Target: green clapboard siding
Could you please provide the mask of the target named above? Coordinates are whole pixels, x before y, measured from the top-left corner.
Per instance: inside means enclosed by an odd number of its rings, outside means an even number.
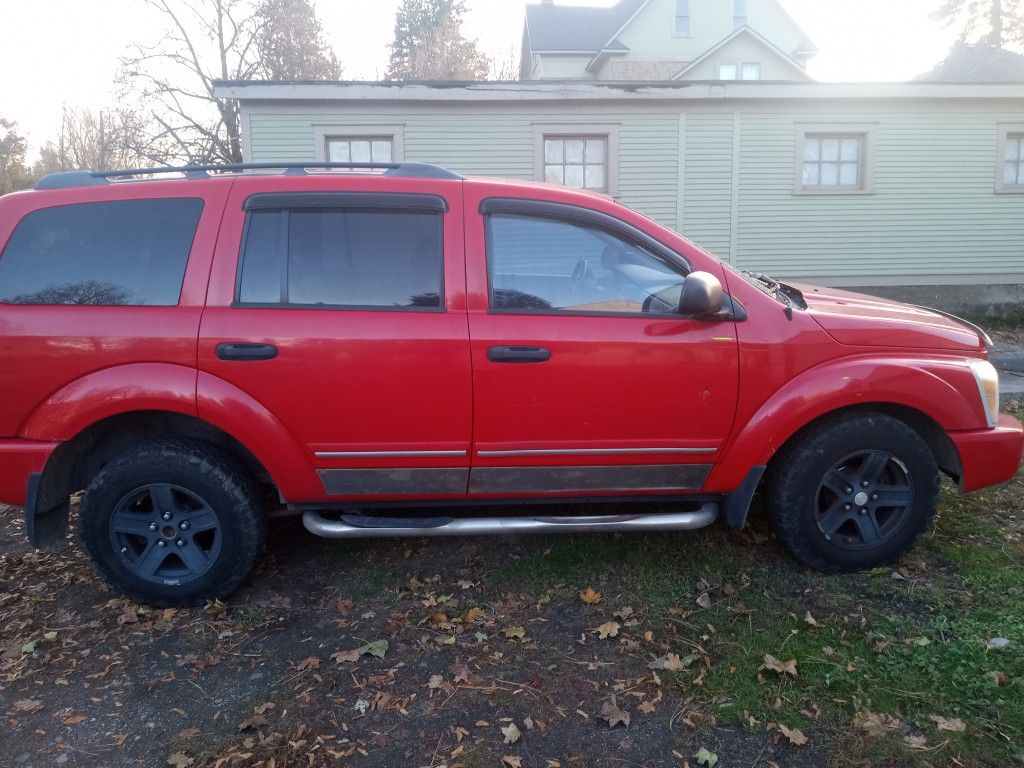
[[[851,281],[864,275],[909,284],[939,280],[954,283],[965,273],[976,283],[991,275],[1024,277],[1024,195],[995,193],[999,123],[1024,123],[1024,105],[992,102],[861,102],[815,105],[806,103],[757,104],[726,109],[718,105],[656,103],[633,107],[620,104],[558,106],[516,103],[483,105],[422,104],[357,107],[353,105],[311,109],[246,105],[250,154],[253,161],[304,161],[316,157],[315,126],[403,126],[406,159],[440,164],[463,174],[532,179],[535,173],[534,131],[537,124],[606,126],[618,133],[618,199],[670,227],[737,266],[792,278],[805,277]],[[799,123],[865,124],[874,128],[873,194],[821,196],[795,195],[796,128]]]

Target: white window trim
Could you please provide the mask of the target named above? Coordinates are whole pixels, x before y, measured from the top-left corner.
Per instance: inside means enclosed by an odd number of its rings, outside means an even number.
[[[1024,194],[1024,185],[1012,184],[1006,184],[1004,180],[1005,164],[1005,153],[1010,134],[1024,134],[1024,123],[1000,123],[997,146],[998,151],[996,169],[995,190],[997,194],[1004,194],[1017,195]]]
[[[404,125],[313,125],[316,162],[328,162],[328,142],[333,139],[344,140],[369,137],[390,137],[392,142],[392,162],[397,163],[404,162]]]
[[[534,123],[534,177],[536,181],[545,181],[545,166],[544,143],[545,137],[568,136],[588,138],[605,138],[607,142],[606,172],[607,192],[603,193],[613,197],[618,196],[618,159],[620,126],[616,124],[558,124]]]
[[[678,11],[678,0],[673,0],[671,7],[672,12],[671,23],[672,37],[684,39],[693,37],[693,2],[690,0],[688,9],[689,29],[687,33],[679,33],[677,27],[677,20],[679,16]]]
[[[877,143],[877,123],[826,123],[806,124],[796,123],[794,147],[795,153],[795,173],[793,194],[797,196],[855,196],[875,194],[874,185],[875,148]],[[829,187],[807,187],[803,186],[804,144],[807,134],[858,134],[863,136],[862,151],[861,182],[859,188]]]

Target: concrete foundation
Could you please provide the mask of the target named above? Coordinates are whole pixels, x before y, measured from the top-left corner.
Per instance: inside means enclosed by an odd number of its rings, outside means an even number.
[[[935,308],[972,318],[999,320],[1011,322],[1024,322],[1024,284],[995,284],[990,285],[877,286],[853,287],[845,289],[907,303]]]

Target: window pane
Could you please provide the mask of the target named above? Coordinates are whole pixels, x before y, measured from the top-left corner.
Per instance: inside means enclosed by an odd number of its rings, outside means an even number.
[[[348,141],[336,140],[329,141],[329,161],[337,163],[346,163],[350,162],[350,144]]]
[[[567,165],[564,172],[565,184],[572,187],[583,188],[585,180],[584,173],[584,167],[581,165]]]
[[[737,80],[737,64],[721,64],[719,67],[719,80]]]
[[[378,163],[392,163],[392,142],[389,140],[374,140],[372,143],[372,154],[373,162]]]
[[[587,189],[603,191],[606,189],[605,182],[605,170],[603,165],[587,165],[585,173],[585,185]]]
[[[353,140],[351,143],[351,162],[358,163],[367,163],[371,162],[371,142],[367,140]]]
[[[545,149],[545,162],[549,164],[560,164],[564,162],[563,145],[563,141],[558,139],[546,139],[544,143]]]
[[[565,184],[564,173],[564,166],[557,165],[555,166],[546,166],[545,171],[545,181],[549,183],[560,184]]]
[[[1020,162],[1022,163],[1018,163],[1017,170],[1017,179],[1016,184],[1024,186],[1024,162]]]
[[[805,163],[803,171],[803,186],[808,187],[818,186],[820,183],[820,165],[816,163]]]
[[[1021,139],[1011,137],[1006,141],[1005,160],[1010,161],[1016,161],[1022,156],[1020,155],[1022,143],[1024,143]]]
[[[859,160],[860,154],[860,148],[861,140],[856,138],[850,138],[848,139],[843,139],[841,143],[841,159],[845,161],[855,161]]]
[[[837,186],[839,178],[839,166],[836,164],[824,163],[821,165],[820,178],[820,186]]]
[[[586,148],[585,159],[587,163],[605,163],[605,139],[586,139]]]
[[[245,248],[242,265],[239,294],[239,300],[246,303],[277,304],[281,302],[281,288],[284,252],[281,246],[283,216],[280,211],[258,211],[250,214],[245,241]]]
[[[488,218],[488,253],[491,282],[491,306],[496,309],[633,313],[642,313],[647,305],[648,311],[671,312],[678,303],[683,277],[681,269],[675,269],[646,251],[607,232],[563,221],[516,216],[495,215]]]
[[[565,163],[584,163],[584,140],[580,139],[569,139],[565,141]]]
[[[676,35],[690,35],[690,0],[676,0],[676,10],[675,29],[674,31]]]
[[[184,198],[93,203],[47,208],[29,214],[19,223],[0,258],[0,302],[20,304],[131,305],[173,306],[178,303],[185,270],[203,207],[202,200]]]
[[[840,140],[836,138],[826,138],[821,141],[821,160],[828,161],[834,162],[839,160],[840,152]]]
[[[400,308],[441,306],[442,242],[441,218],[440,214],[411,212],[376,212],[357,210],[294,210],[289,212],[288,247],[288,303],[292,305],[317,306]],[[246,260],[251,246],[247,241]]]
[[[843,186],[857,186],[859,178],[858,163],[843,163],[840,167],[840,178],[839,183]]]
[[[805,161],[818,161],[821,157],[821,140],[814,138],[807,138],[804,143],[804,154],[803,156]]]
[[[761,63],[748,63],[743,65],[742,79],[746,81],[755,81],[761,79]]]

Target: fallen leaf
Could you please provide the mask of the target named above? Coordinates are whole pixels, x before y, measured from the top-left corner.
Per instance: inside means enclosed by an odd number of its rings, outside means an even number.
[[[784,663],[770,654],[764,655],[764,664],[761,668],[762,670],[767,669],[775,672],[779,674],[787,674],[793,676],[797,676],[797,665],[796,660],[791,660]]]
[[[61,720],[64,725],[76,725],[88,720],[87,716],[79,714],[74,714],[66,717]]]
[[[697,763],[706,766],[706,768],[712,768],[718,763],[718,756],[705,748],[701,747],[694,756]]]
[[[464,738],[469,735],[470,732],[466,729],[458,726],[453,728],[452,732],[456,738],[457,743],[461,743]]]
[[[624,607],[614,612],[613,615],[614,616],[621,619],[625,621],[629,619],[633,616],[634,612],[633,608],[629,606],[624,606]]]
[[[166,762],[175,768],[186,768],[194,764],[194,760],[183,752],[177,752],[172,754]]]
[[[485,612],[478,607],[469,608],[463,619],[463,623],[469,625],[481,620],[485,618]]]
[[[37,712],[43,708],[43,704],[41,700],[29,699],[23,699],[15,702],[14,707],[14,711],[18,713],[33,713]]]
[[[711,606],[711,599],[709,593],[703,592],[696,600],[696,602],[699,607],[706,609]]]
[[[781,734],[787,738],[790,743],[796,746],[802,746],[808,743],[808,738],[798,729],[791,730],[784,725],[780,724],[778,728]]]
[[[682,671],[699,658],[694,654],[690,654],[681,660],[678,654],[669,653],[649,663],[648,668],[654,670],[663,670],[673,672],[678,672]]]
[[[503,764],[509,766],[509,768],[522,768],[522,758],[515,756],[504,756],[502,759]]]
[[[601,602],[602,594],[591,587],[588,587],[584,590],[580,591],[579,595],[581,600],[585,603],[591,605],[595,605]]]
[[[525,628],[520,626],[516,627],[508,627],[503,629],[502,631],[506,638],[511,639],[518,639],[520,640],[525,639],[526,635]]]
[[[807,611],[805,615],[804,620],[809,626],[816,627],[821,627],[820,623],[814,618],[810,611]]]
[[[609,621],[599,627],[595,630],[599,636],[599,639],[604,639],[613,638],[617,636],[619,632],[620,626],[616,621]]]
[[[337,652],[331,655],[331,660],[339,664],[357,662],[360,657],[359,651],[353,650],[351,651],[347,651]]]
[[[375,641],[362,646],[355,651],[360,655],[370,655],[383,659],[389,647],[389,642],[385,639]]]
[[[22,654],[30,654],[34,653],[36,649],[37,643],[36,641],[31,641],[22,645],[21,650]]]
[[[986,674],[986,677],[994,683],[997,687],[1001,687],[1007,685],[1009,681],[1007,675],[1000,671],[991,671]]]
[[[966,731],[966,725],[961,718],[948,719],[938,715],[932,715],[928,718],[935,723],[938,730],[958,733],[962,733]]]
[[[511,723],[506,726],[500,728],[503,735],[505,744],[512,744],[518,741],[521,737],[521,733],[515,723]]]
[[[439,689],[443,686],[444,680],[442,675],[436,674],[430,677],[428,684],[428,688],[431,690],[435,690]]]
[[[901,724],[900,720],[890,715],[883,713],[876,713],[868,711],[862,711],[856,713],[853,720],[853,724],[860,729],[872,734],[882,734],[897,730]]]
[[[662,700],[663,696],[661,690],[659,689],[655,698],[651,700],[642,702],[637,709],[645,714],[650,714],[654,712],[658,703]]]
[[[630,714],[620,709],[617,704],[615,696],[612,696],[611,701],[605,703],[602,708],[601,713],[601,717],[608,722],[609,727],[613,728],[620,723],[624,725],[628,728],[630,724],[631,718]]]
[[[909,735],[903,738],[904,744],[915,750],[924,750],[928,749],[927,739],[922,735]]]
[[[314,656],[309,656],[296,667],[299,672],[311,671],[310,670],[319,668],[321,664],[321,658]]]

